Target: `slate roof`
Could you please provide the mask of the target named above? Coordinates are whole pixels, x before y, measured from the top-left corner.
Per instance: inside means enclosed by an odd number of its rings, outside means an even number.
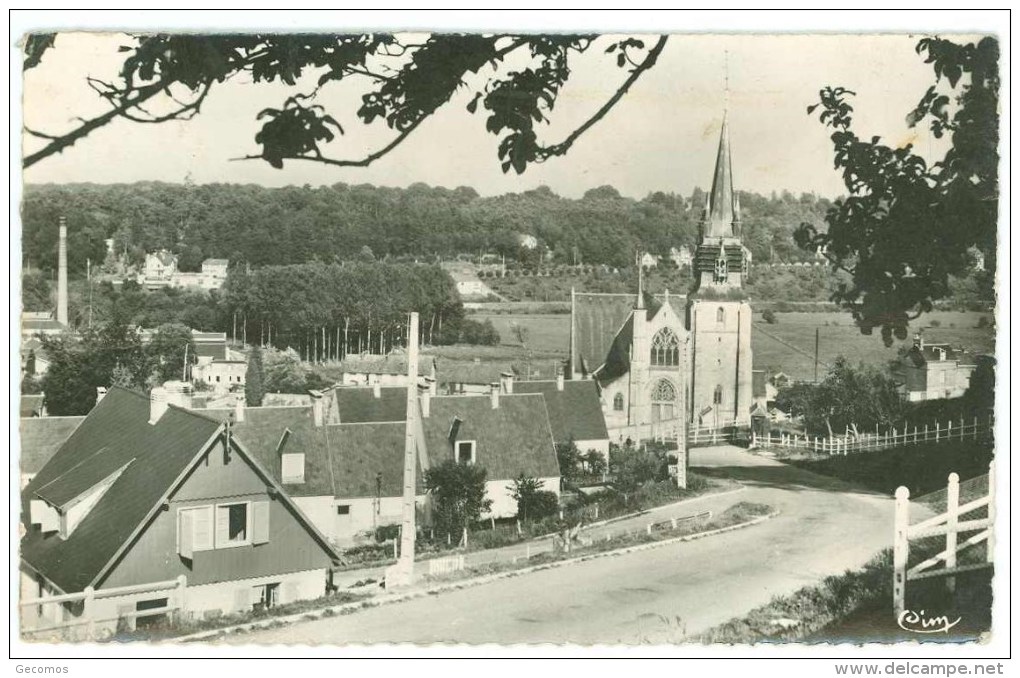
[[[21,474],[36,474],[55,454],[60,447],[70,436],[86,417],[82,416],[69,416],[67,417],[34,417],[21,419],[19,426],[20,436],[19,462]]]
[[[341,360],[340,370],[345,373],[366,374],[407,375],[407,355],[399,351],[385,355],[368,354],[350,355]],[[435,358],[431,356],[419,356],[418,376],[431,376],[435,370]]]
[[[767,373],[763,370],[752,370],[752,398],[763,398],[767,396],[767,390],[766,386],[767,380]]]
[[[976,360],[972,354],[959,347],[954,347],[949,344],[925,343],[923,347],[913,346],[907,354],[908,359],[912,362],[915,367],[922,367],[929,362],[940,363],[940,355],[938,349],[943,349],[946,353],[945,361],[955,361],[961,365],[977,365]]]
[[[487,385],[499,381],[501,372],[514,372],[512,364],[508,362],[478,361],[444,359],[438,363],[436,379],[439,384],[462,384]]]
[[[392,423],[370,423],[333,425],[325,427],[325,434],[330,436],[329,450],[334,472],[334,496],[344,498],[375,497],[378,491],[382,497],[402,496],[405,435],[405,422]],[[416,476],[416,494],[423,493],[421,455]],[[382,485],[377,489],[377,473]]]
[[[453,458],[453,446],[448,437],[454,417],[461,419],[456,440],[476,440],[476,463],[486,468],[488,480],[509,480],[523,473],[536,478],[559,477],[560,473],[545,398],[540,394],[501,394],[499,398],[499,408],[492,409],[489,395],[433,396],[430,402],[430,416],[422,420],[426,444],[431,464],[436,465]]]
[[[637,295],[629,294],[575,293],[573,297],[573,308],[571,320],[573,335],[573,354],[570,359],[572,370],[584,374],[593,374],[599,371],[600,380],[604,383],[625,374],[629,368],[629,349],[633,331],[630,325]],[[665,295],[646,295],[647,318],[651,321],[665,304]],[[686,296],[669,294],[669,303],[678,317],[685,318]],[[605,364],[605,369],[599,370]]]
[[[609,438],[598,390],[596,383],[590,380],[576,381],[564,380],[562,392],[557,387],[557,381],[537,381],[515,382],[514,393],[539,393],[544,396],[554,439],[558,443],[573,440],[601,440]]]
[[[374,387],[338,387],[333,390],[333,399],[340,423],[390,422],[406,420],[407,392],[406,387],[381,387],[379,399],[374,396]]]
[[[23,493],[23,510],[27,512],[28,501],[42,492],[56,501],[73,498],[74,492],[92,487],[123,467],[123,472],[67,539],[30,529],[21,542],[22,559],[65,592],[78,591],[92,583],[220,426],[219,422],[171,406],[155,425],[148,425],[149,403],[147,396],[114,386],[26,487]]]
[[[195,342],[194,345],[195,354],[200,357],[210,357],[214,360],[218,361],[222,361],[226,360],[227,354],[227,350],[226,343],[200,342]]]

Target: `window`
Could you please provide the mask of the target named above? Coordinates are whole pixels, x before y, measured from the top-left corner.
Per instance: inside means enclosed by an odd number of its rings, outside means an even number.
[[[652,341],[651,358],[651,364],[654,366],[675,366],[679,365],[679,342],[675,334],[667,328],[663,328],[655,334]]]
[[[723,308],[719,307],[716,312],[716,322],[721,324],[725,322],[725,312]]]
[[[350,515],[350,505],[337,505],[337,515],[344,516]]]
[[[220,381],[220,375],[216,375],[215,380],[218,384]]]
[[[216,505],[216,525],[215,540],[216,548],[226,548],[246,545],[251,543],[251,526],[249,522],[249,502]]]
[[[714,274],[714,281],[717,283],[724,283],[727,281],[728,273],[728,268],[725,256],[725,247],[720,247],[720,254],[718,259],[716,260]]]
[[[455,459],[457,463],[466,464],[473,464],[475,461],[475,441],[458,441],[455,445]]]
[[[674,385],[668,379],[660,379],[655,385],[652,392],[652,421],[657,422],[675,419],[679,414],[676,404],[676,391]]]
[[[253,610],[269,609],[276,606],[279,600],[279,583],[269,583],[253,587],[252,592],[252,606]]]
[[[614,411],[624,411],[624,397],[622,393],[618,393],[614,396],[613,403],[613,407]]]
[[[213,506],[200,506],[196,507],[182,508],[178,510],[178,552],[182,557],[191,559],[196,551],[208,550],[214,548],[213,531]]]

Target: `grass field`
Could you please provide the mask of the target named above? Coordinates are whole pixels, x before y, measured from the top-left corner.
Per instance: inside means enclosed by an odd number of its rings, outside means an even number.
[[[776,313],[778,323],[766,326],[757,313],[754,321],[760,325],[751,333],[754,368],[785,372],[796,380],[813,380],[815,329],[819,329],[819,377],[825,374],[825,365],[841,354],[854,363],[861,362],[882,366],[897,356],[897,350],[904,342],[896,342],[890,347],[885,347],[878,332],[870,336],[862,335],[847,313]],[[533,351],[549,355],[566,355],[569,343],[569,316],[561,314],[490,314],[476,313],[472,318],[480,321],[491,320],[499,332],[506,351],[521,346],[512,327],[516,324],[526,328],[528,347]],[[923,317],[923,333],[927,341],[959,344],[975,352],[994,352],[995,333],[993,327],[977,328],[979,317],[991,315],[974,312],[935,312]]]

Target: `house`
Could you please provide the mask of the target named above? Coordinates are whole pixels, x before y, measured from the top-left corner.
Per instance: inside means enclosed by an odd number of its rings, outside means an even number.
[[[448,460],[482,466],[486,471],[486,497],[492,501],[489,515],[495,518],[511,517],[517,514],[517,505],[511,494],[512,480],[522,475],[538,479],[543,489],[559,495],[560,473],[547,406],[543,395],[539,393],[501,394],[498,386],[493,386],[489,395],[431,396],[427,391],[421,395],[421,419],[429,466],[438,465]]]
[[[209,284],[218,283],[215,288],[219,288],[226,279],[228,274],[229,259],[220,259],[208,258],[203,261],[201,265],[201,270],[203,274],[208,280]]]
[[[896,372],[902,397],[909,402],[956,398],[964,395],[970,385],[971,377],[977,366],[975,357],[963,349],[943,343],[926,343],[921,335],[917,334],[911,347],[899,362]]]
[[[513,382],[509,379],[510,393],[539,393],[544,396],[555,444],[573,442],[581,454],[592,451],[601,454],[608,464],[609,457],[609,436],[598,390],[595,382],[586,380],[570,381],[565,380],[561,371],[556,380],[528,381]]]
[[[209,414],[225,420],[232,417],[234,434],[285,489],[313,524],[332,544],[350,546],[380,526],[399,524],[402,518],[403,482],[406,407],[399,411],[399,421],[379,422],[336,423],[329,415],[328,395],[316,394],[310,406],[245,407],[240,399],[235,411],[218,410]],[[422,515],[427,515],[427,499],[422,488],[422,470],[419,466],[417,500]],[[391,389],[401,391],[406,401],[406,389]],[[426,458],[423,452],[418,460]]]
[[[693,256],[691,250],[685,245],[683,245],[678,248],[674,247],[670,247],[670,260],[680,269],[692,266],[693,262]]]
[[[365,385],[380,384],[384,386],[405,386],[407,382],[407,353],[398,349],[384,355],[366,353],[346,355],[340,364],[340,385]],[[420,378],[436,379],[436,359],[432,356],[420,356],[418,372]]]
[[[27,416],[23,415],[19,422],[20,442],[18,448],[18,465],[22,489],[36,475],[55,454],[86,417],[82,416],[67,416],[47,417]]]
[[[513,371],[512,363],[507,362],[472,360],[460,360],[444,358],[438,365],[436,377],[440,392],[447,394],[487,394],[490,390],[491,384],[499,382],[503,374]]]
[[[652,268],[656,268],[658,265],[660,257],[644,251],[640,256],[639,262],[640,266],[647,269]]]
[[[143,282],[147,282],[164,281],[169,282],[173,275],[177,273],[177,257],[171,252],[165,249],[152,252],[146,254],[142,272]]]
[[[192,370],[192,380],[212,387],[215,392],[221,393],[244,386],[247,369],[247,361],[242,353],[228,349],[226,332],[200,332],[192,329],[192,335],[197,361]]]
[[[340,557],[284,490],[224,422],[187,409],[191,385],[171,381],[148,396],[117,387],[112,387],[22,491],[21,592],[22,600],[94,590],[112,596],[93,599],[91,615],[100,630],[113,632],[119,620],[130,625],[138,612],[168,607],[167,591],[149,592],[141,586],[173,580],[185,583],[183,616],[219,615],[317,597],[326,593],[329,571]],[[22,609],[23,629],[82,614],[72,606],[42,605]]]
[[[478,277],[473,267],[468,264],[445,264],[443,267],[454,282],[459,295],[464,298],[484,298],[492,294],[492,290],[483,282]]]

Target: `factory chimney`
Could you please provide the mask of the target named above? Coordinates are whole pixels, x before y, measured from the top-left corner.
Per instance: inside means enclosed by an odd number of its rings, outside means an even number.
[[[68,298],[67,275],[67,229],[65,217],[61,216],[59,220],[58,268],[58,281],[57,322],[64,326],[68,325]]]

